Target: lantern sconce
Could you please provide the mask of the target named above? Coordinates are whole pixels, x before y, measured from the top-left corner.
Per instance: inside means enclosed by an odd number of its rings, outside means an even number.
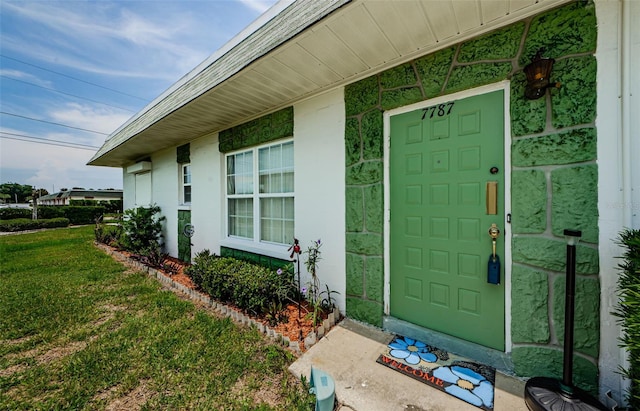
[[[524,67],[524,72],[527,79],[527,83],[525,89],[525,98],[532,100],[537,99],[545,95],[546,89],[551,87],[560,88],[561,85],[558,81],[554,83],[550,82],[550,76],[555,60],[552,58],[544,58],[540,56],[544,49],[539,49],[535,56],[532,58],[531,63]]]

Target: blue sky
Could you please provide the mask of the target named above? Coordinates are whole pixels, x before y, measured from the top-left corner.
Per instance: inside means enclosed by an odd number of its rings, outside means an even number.
[[[121,169],[86,166],[87,162],[110,133],[238,33],[276,2],[276,0],[88,1],[0,1],[0,168],[0,183],[15,182],[58,191],[61,187],[108,188],[122,188]],[[60,142],[72,143],[62,147]]]

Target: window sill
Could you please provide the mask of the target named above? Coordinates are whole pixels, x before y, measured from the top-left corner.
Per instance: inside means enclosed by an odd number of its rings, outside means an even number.
[[[280,245],[254,242],[249,240],[244,240],[227,237],[220,242],[221,246],[267,256],[284,260],[289,259],[290,252],[288,251],[289,245]]]
[[[177,208],[178,210],[189,211],[191,210],[191,204],[179,204]]]

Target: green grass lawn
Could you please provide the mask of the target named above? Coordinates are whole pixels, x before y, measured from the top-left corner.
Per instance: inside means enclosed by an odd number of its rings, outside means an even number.
[[[158,409],[247,410],[308,410],[313,408],[313,401],[303,385],[287,372],[287,367],[294,359],[291,354],[266,340],[257,330],[238,326],[165,290],[154,280],[141,273],[131,271],[94,247],[92,227],[49,230],[36,233],[0,237],[0,410],[97,410],[101,409],[154,410]]]

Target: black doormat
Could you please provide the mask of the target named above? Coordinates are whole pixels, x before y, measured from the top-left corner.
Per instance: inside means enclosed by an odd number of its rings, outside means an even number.
[[[385,348],[384,352],[378,357],[377,362],[437,389],[445,392],[479,408],[490,411],[494,409],[495,368],[482,364],[477,363],[417,340],[397,335]]]

